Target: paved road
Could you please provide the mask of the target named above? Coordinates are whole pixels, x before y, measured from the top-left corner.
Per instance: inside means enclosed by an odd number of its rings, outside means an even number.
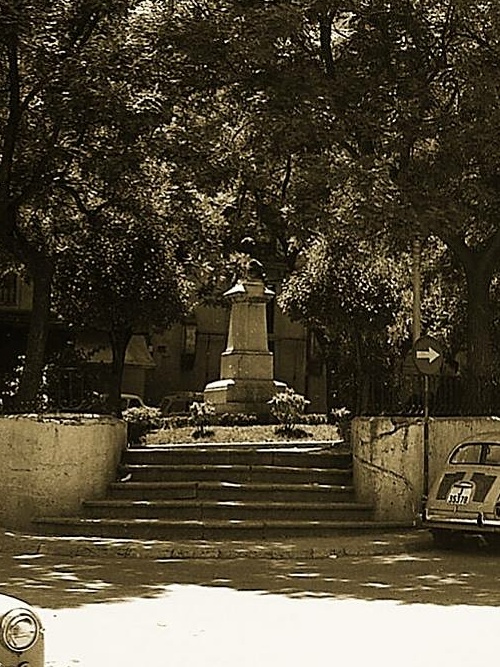
[[[314,666],[341,660],[353,665],[413,666],[456,665],[496,663],[500,648],[500,580],[498,576],[500,556],[475,546],[455,553],[428,552],[412,555],[345,558],[303,561],[237,560],[150,561],[141,559],[56,560],[43,556],[1,557],[0,562],[2,577],[1,589],[28,599],[41,608],[47,632],[47,667],[128,667],[149,664],[159,667],[295,667]]]

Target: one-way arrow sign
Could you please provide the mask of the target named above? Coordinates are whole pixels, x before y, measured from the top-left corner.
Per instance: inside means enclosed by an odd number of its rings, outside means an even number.
[[[427,350],[416,350],[416,359],[420,359],[427,360],[431,364],[441,357],[440,353],[435,350],[432,346],[429,346]]]
[[[418,370],[422,373],[430,375],[439,373],[442,367],[444,358],[443,349],[442,345],[435,339],[429,336],[422,336],[413,345],[414,362]]]

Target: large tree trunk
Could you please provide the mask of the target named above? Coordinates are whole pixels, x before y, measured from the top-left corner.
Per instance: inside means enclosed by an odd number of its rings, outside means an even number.
[[[354,353],[355,363],[355,373],[354,377],[355,381],[355,403],[354,410],[356,415],[364,415],[368,413],[370,407],[369,403],[370,385],[369,376],[365,369],[365,362],[363,352],[363,343],[361,334],[359,329],[354,328],[351,333],[355,354]]]
[[[326,403],[326,414],[328,423],[335,423],[334,410],[339,407],[335,400],[335,393],[334,373],[338,371],[338,344],[333,342],[320,327],[314,327],[313,330],[322,353],[322,356],[325,367],[325,381]]]
[[[129,329],[119,329],[110,331],[110,339],[112,350],[112,361],[108,404],[111,414],[121,418],[121,390],[125,361],[126,351],[133,332]]]
[[[494,360],[492,340],[492,311],[490,297],[491,282],[500,258],[500,227],[480,249],[471,249],[459,236],[449,235],[444,239],[463,267],[465,274],[467,290],[467,364],[464,373],[465,384],[464,389],[464,410],[470,414],[487,414],[491,412],[492,406],[494,370]]]
[[[467,363],[470,376],[476,378],[486,378],[491,379],[493,371],[492,334],[492,327],[490,297],[491,274],[485,271],[480,262],[470,262],[466,269],[466,277],[468,297],[467,325],[468,329],[468,340]]]
[[[16,411],[36,409],[42,383],[46,346],[50,321],[52,280],[53,276],[53,266],[49,260],[38,257],[30,267],[30,271],[33,283],[33,299],[26,353],[26,358],[21,377],[19,389],[14,402]]]
[[[471,414],[491,414],[493,407],[492,403],[493,395],[493,376],[494,370],[492,340],[492,317],[490,299],[491,274],[480,255],[465,264],[467,289],[467,342],[467,367],[465,375],[465,380],[468,390],[463,392],[464,400],[464,412]]]

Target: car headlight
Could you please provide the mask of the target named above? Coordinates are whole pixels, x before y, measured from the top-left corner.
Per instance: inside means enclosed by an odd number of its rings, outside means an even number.
[[[15,652],[20,652],[25,651],[32,647],[36,642],[40,633],[40,624],[36,616],[30,610],[24,609],[14,609],[7,613],[2,620],[1,627],[2,640],[6,647]]]

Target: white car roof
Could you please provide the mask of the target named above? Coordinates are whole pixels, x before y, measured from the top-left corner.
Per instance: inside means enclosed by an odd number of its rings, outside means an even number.
[[[496,443],[500,444],[500,432],[495,432],[491,431],[493,432],[488,432],[476,434],[465,439],[460,441],[457,445],[458,446],[465,444],[482,443]]]

